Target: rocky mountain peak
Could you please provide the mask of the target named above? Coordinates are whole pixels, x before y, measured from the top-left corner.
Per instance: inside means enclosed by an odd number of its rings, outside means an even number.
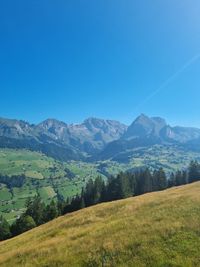
[[[54,128],[63,127],[67,127],[67,124],[61,121],[54,119],[50,118],[40,123],[38,126],[41,127],[45,128],[47,131],[49,128],[56,127]]]
[[[146,114],[141,114],[140,116],[136,118],[132,124],[128,127],[127,131],[124,135],[123,138],[128,139],[135,138],[140,137],[138,138],[143,138],[148,136],[151,135],[158,135],[160,130],[164,127],[165,127],[166,124],[164,119],[156,117],[155,118],[151,118],[145,115]]]

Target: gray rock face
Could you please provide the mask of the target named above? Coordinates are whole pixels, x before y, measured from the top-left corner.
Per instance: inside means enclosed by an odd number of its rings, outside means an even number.
[[[167,126],[164,133],[166,138],[171,139],[178,142],[183,143],[190,142],[188,141],[194,140],[200,138],[200,129],[195,128],[179,127],[180,126],[173,127]]]
[[[175,126],[177,127],[172,127],[169,125],[167,125],[166,121],[162,118],[157,117],[153,117],[151,118],[143,114],[141,114],[128,128],[124,135],[123,134],[122,139],[126,139],[129,140],[135,138],[156,137],[163,141],[174,141],[183,143],[186,142],[191,141],[191,140],[200,138],[200,129],[195,128],[183,127]]]
[[[31,126],[28,122],[21,121],[19,120],[15,120],[0,118],[0,136],[11,138],[18,138],[22,139],[25,137],[34,137],[35,135],[35,134]]]
[[[124,133],[127,128],[125,125],[118,122],[117,121],[105,120],[94,118],[90,118],[86,120],[81,124],[76,124],[68,125],[63,122],[58,121],[50,119],[45,121],[38,125],[38,128],[46,132],[55,140],[62,142],[62,143],[71,145],[83,152],[94,153],[104,148],[107,143],[111,142],[120,138]]]
[[[166,127],[166,123],[164,119],[158,117],[150,118],[143,114],[141,114],[128,128],[126,132],[123,136],[122,138],[125,139],[142,138],[147,137],[152,135],[158,137],[160,136],[160,133],[163,128]]]
[[[171,145],[180,145],[188,149],[188,148],[193,150],[200,151],[200,129],[195,128],[179,127],[172,127],[166,123],[164,119],[157,117],[153,117],[151,118],[143,114],[136,118],[132,124],[127,128],[127,130],[121,138],[108,144],[98,157],[101,159],[106,159],[113,158],[117,155],[121,153],[125,153],[133,149],[141,147],[146,147],[151,146],[156,144]]]

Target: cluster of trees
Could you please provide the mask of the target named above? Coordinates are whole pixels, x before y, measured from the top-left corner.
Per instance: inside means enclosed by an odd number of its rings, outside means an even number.
[[[7,221],[2,217],[4,216],[0,216],[0,240],[5,240],[11,237],[12,235],[11,236],[10,226]]]
[[[110,177],[106,183],[101,176],[97,177],[95,180],[89,180],[85,188],[82,190],[81,194],[76,196],[70,200],[65,201],[61,198],[57,202],[51,201],[52,202],[46,206],[38,195],[34,199],[27,202],[27,208],[25,213],[23,214],[10,226],[3,217],[0,217],[0,240],[4,240],[22,233],[33,228],[49,221],[61,215],[68,213],[103,202],[111,201],[139,195],[150,192],[163,190],[170,187],[177,186],[198,181],[200,180],[200,164],[195,161],[191,161],[188,171],[177,171],[176,173],[172,173],[168,179],[165,172],[162,168],[151,172],[149,168],[133,173],[121,173],[114,177]]]
[[[11,237],[13,237],[29,230],[35,227],[45,223],[57,217],[61,214],[59,211],[58,204],[52,200],[49,205],[45,205],[40,196],[36,196],[33,200],[29,199],[27,203],[27,207],[25,213],[24,213],[11,225],[9,225],[7,221],[1,216],[0,219],[0,240],[5,240]]]
[[[12,224],[11,228],[11,232],[13,236],[19,235],[20,234],[35,227],[45,223],[55,218],[59,215],[57,204],[57,203],[52,200],[49,205],[45,205],[40,196],[36,196],[33,200],[29,200],[28,199],[26,212],[16,220],[16,222]]]
[[[6,184],[8,188],[12,189],[14,187],[22,187],[26,180],[26,178],[24,174],[20,174],[22,175],[16,175],[10,176],[4,175],[0,175],[0,183]]]
[[[142,171],[134,173],[125,173],[121,172],[115,177],[111,176],[107,182],[104,181],[101,176],[97,177],[95,181],[89,180],[85,188],[82,192],[80,196],[78,195],[72,199],[72,201],[65,204],[63,208],[63,214],[71,212],[103,202],[113,201],[116,200],[123,199],[128,197],[135,196],[150,192],[162,190],[166,189],[168,186],[168,180],[166,175],[163,169],[156,170],[152,173],[148,168]]]

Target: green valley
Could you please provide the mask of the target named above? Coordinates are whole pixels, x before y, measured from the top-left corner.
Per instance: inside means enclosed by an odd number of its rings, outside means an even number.
[[[68,197],[72,197],[80,193],[82,189],[90,178],[94,179],[99,175],[106,177],[117,174],[121,171],[134,171],[139,168],[146,167],[155,168],[162,167],[169,173],[183,167],[187,167],[190,161],[194,159],[200,160],[199,153],[191,152],[187,152],[180,148],[173,146],[166,146],[156,145],[151,147],[132,150],[128,152],[130,154],[127,161],[123,161],[123,155],[115,160],[109,160],[94,162],[90,162],[73,161],[63,162],[56,160],[41,153],[22,149],[0,149],[0,176],[26,175],[25,183],[22,186],[10,188],[3,183],[0,183],[0,213],[11,223],[25,210],[25,206],[28,199],[33,197],[37,194],[39,194],[46,204],[52,199],[65,199]]]

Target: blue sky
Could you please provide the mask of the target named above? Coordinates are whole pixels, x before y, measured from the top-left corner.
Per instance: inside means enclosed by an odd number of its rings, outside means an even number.
[[[200,127],[200,56],[200,0],[170,0],[166,1],[154,0],[83,0],[61,0],[57,1],[49,0],[7,0],[0,2],[0,116],[27,120],[36,123],[49,117],[59,119],[69,123],[74,122],[79,122],[90,116],[120,120],[126,123],[131,123],[138,114],[145,113],[151,116],[155,115],[164,117],[172,124],[190,125]]]

